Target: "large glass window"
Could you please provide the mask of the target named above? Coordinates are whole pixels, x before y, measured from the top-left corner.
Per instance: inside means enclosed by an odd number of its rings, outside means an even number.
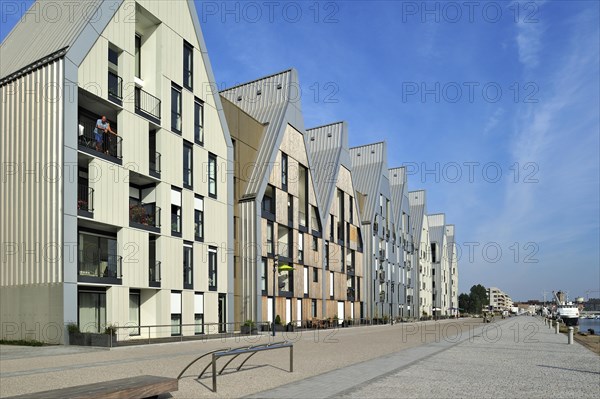
[[[213,291],[217,291],[217,249],[214,247],[210,247],[208,251],[208,280],[209,290]]]
[[[184,187],[191,189],[193,186],[193,149],[192,144],[184,141],[183,150],[183,183]]]
[[[288,155],[284,153],[282,153],[281,160],[281,178],[282,190],[287,191],[288,179]]]
[[[193,289],[193,249],[192,245],[186,244],[183,249],[183,285],[185,289]]]
[[[193,86],[193,47],[188,43],[184,41],[183,56],[183,81],[184,85],[187,89],[192,90]]]
[[[194,298],[194,313],[195,311],[194,318],[194,332],[196,335],[200,334],[204,334],[204,293],[195,293]]]
[[[97,291],[85,291],[81,290],[78,294],[79,307],[78,311],[80,332],[94,332],[98,333],[103,332],[106,325],[106,293]]]
[[[135,37],[135,77],[142,79],[141,78],[141,48],[142,40],[140,35],[136,34]]]
[[[203,111],[204,105],[202,101],[198,99],[195,99],[194,108],[194,139],[197,144],[202,145],[204,144],[204,136],[203,131],[204,119],[204,115]]]
[[[199,241],[203,241],[204,237],[204,211],[203,207],[204,203],[204,199],[200,196],[196,195],[195,198],[195,213],[194,217],[195,235],[195,240]]]
[[[176,236],[181,236],[182,229],[181,212],[181,203],[182,205],[181,196],[181,189],[172,188],[171,191],[171,233]]]
[[[208,180],[209,186],[208,188],[209,196],[216,198],[217,196],[217,159],[215,154],[209,153],[208,162]]]
[[[261,289],[265,294],[267,290],[267,279],[268,267],[267,258],[262,258],[261,271]]]
[[[95,235],[81,232],[79,235],[79,253],[78,272],[80,276],[99,277],[120,278],[120,256],[117,255],[117,239],[112,237]]]
[[[266,236],[267,242],[267,254],[273,254],[274,252],[273,244],[274,238],[274,227],[273,222],[268,221],[270,222],[267,222],[267,238]]]
[[[129,324],[132,328],[129,329],[129,335],[140,335],[140,295],[139,291],[135,292],[130,291],[129,298]]]
[[[272,185],[267,185],[265,192],[263,196],[262,205],[262,209],[267,215],[274,216],[275,212],[275,189]]]
[[[181,134],[182,124],[182,98],[181,89],[177,86],[173,84],[171,90],[171,131]]]

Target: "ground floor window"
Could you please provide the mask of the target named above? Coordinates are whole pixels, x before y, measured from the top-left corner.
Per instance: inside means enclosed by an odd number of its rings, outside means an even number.
[[[317,316],[317,301],[314,299],[313,298],[311,305],[311,309],[312,317],[316,318]]]
[[[78,308],[79,326],[81,332],[103,332],[106,325],[106,291],[87,291],[81,290],[78,294],[79,310]]]
[[[133,328],[129,329],[129,336],[140,335],[140,295],[139,291],[135,292],[130,291],[129,298],[129,325]]]
[[[176,336],[181,335],[181,314],[171,314],[171,334],[172,336]]]
[[[195,314],[194,318],[195,322],[195,329],[194,331],[196,335],[203,334],[204,334],[204,319],[203,314]]]

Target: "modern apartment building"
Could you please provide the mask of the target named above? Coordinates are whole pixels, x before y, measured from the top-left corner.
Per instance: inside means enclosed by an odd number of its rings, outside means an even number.
[[[128,339],[223,332],[233,317],[233,257],[227,247],[233,240],[233,180],[225,173],[231,169],[232,147],[219,96],[206,89],[215,84],[193,1],[139,1],[92,1],[81,4],[64,1],[38,1],[31,6],[42,10],[50,4],[59,16],[52,20],[25,15],[1,45],[0,84],[2,138],[0,144],[4,179],[1,191],[3,261],[0,266],[0,306],[2,323],[13,323],[22,331],[54,325],[63,333],[52,336],[41,334],[38,339],[49,342],[65,342],[64,325],[77,322],[82,331],[103,331],[107,324],[132,327],[118,332]]]
[[[399,271],[396,248],[399,244],[391,200],[391,196],[387,162],[387,150],[385,142],[380,142],[351,148],[352,173],[355,189],[358,193],[358,201],[361,218],[364,249],[365,297],[366,308],[363,315],[368,318],[394,317],[398,316],[398,295]]]
[[[297,72],[292,69],[221,91],[224,109],[235,147],[235,320],[271,321],[278,315],[286,323],[325,317],[332,317],[323,298],[336,301],[346,301],[346,280],[339,275],[333,281],[333,293],[329,291],[331,275],[323,242],[325,224],[320,211],[319,199],[311,172],[313,163],[309,152],[299,98],[294,94],[299,86]],[[279,270],[275,264],[293,266],[293,270]],[[273,299],[276,307],[273,314]]]
[[[508,310],[513,306],[513,302],[509,295],[504,292],[496,287],[489,287],[488,290],[488,294],[489,304],[494,311],[501,311]]]
[[[397,253],[399,276],[399,281],[398,300],[399,308],[398,315],[401,317],[418,317],[414,301],[415,296],[414,291],[418,276],[416,268],[413,267],[412,263],[414,251],[414,245],[412,235],[407,177],[405,167],[397,167],[389,170],[390,189],[392,198],[392,205],[394,218],[397,234],[397,242],[399,245],[397,249]]]
[[[458,289],[459,291],[458,282],[458,257],[455,239],[455,225],[449,224],[445,226],[447,240],[446,255],[448,262],[449,272],[450,276],[448,282],[449,284],[448,289],[450,304],[451,315],[458,315],[459,311],[458,307]]]
[[[324,241],[325,262],[322,286],[324,314],[329,316],[336,315],[339,320],[361,318],[364,298],[363,288],[365,283],[363,268],[363,249],[359,208],[353,182],[352,167],[348,145],[348,136],[347,125],[344,121],[306,130],[308,149],[313,161],[312,174],[321,206],[325,236]],[[305,281],[310,279],[310,273],[305,266]],[[309,291],[304,295],[310,295]]]
[[[445,224],[445,215],[443,214],[432,214],[428,215],[429,228],[430,234],[430,247],[432,270],[432,298],[434,315],[439,316],[447,316],[451,314],[450,296],[449,292],[450,280],[450,273],[449,260],[446,249],[448,246]]]
[[[426,208],[426,192],[423,190],[409,192],[410,215],[412,220],[414,247],[413,262],[418,271],[417,278],[417,288],[414,293],[418,295],[417,301],[419,309],[418,316],[432,316],[433,312],[432,271],[430,244],[429,225]]]

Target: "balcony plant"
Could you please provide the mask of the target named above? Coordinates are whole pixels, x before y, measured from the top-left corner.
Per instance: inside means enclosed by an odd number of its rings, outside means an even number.
[[[84,200],[78,200],[77,205],[78,209],[82,209],[87,210],[88,208],[88,202]]]
[[[139,205],[131,205],[129,209],[130,213],[130,220],[136,223],[147,225],[149,224],[148,217],[146,210],[143,206]]]

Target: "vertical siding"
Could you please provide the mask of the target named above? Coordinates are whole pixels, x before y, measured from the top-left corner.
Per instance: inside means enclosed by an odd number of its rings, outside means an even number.
[[[0,219],[2,223],[0,241],[4,244],[3,253],[4,259],[0,266],[0,286],[35,284],[56,283],[62,282],[62,268],[60,257],[48,251],[62,247],[62,224],[61,220],[62,204],[63,165],[62,148],[63,141],[61,89],[63,78],[63,60],[57,60],[0,88],[0,119],[2,135],[0,142],[2,175]]]

